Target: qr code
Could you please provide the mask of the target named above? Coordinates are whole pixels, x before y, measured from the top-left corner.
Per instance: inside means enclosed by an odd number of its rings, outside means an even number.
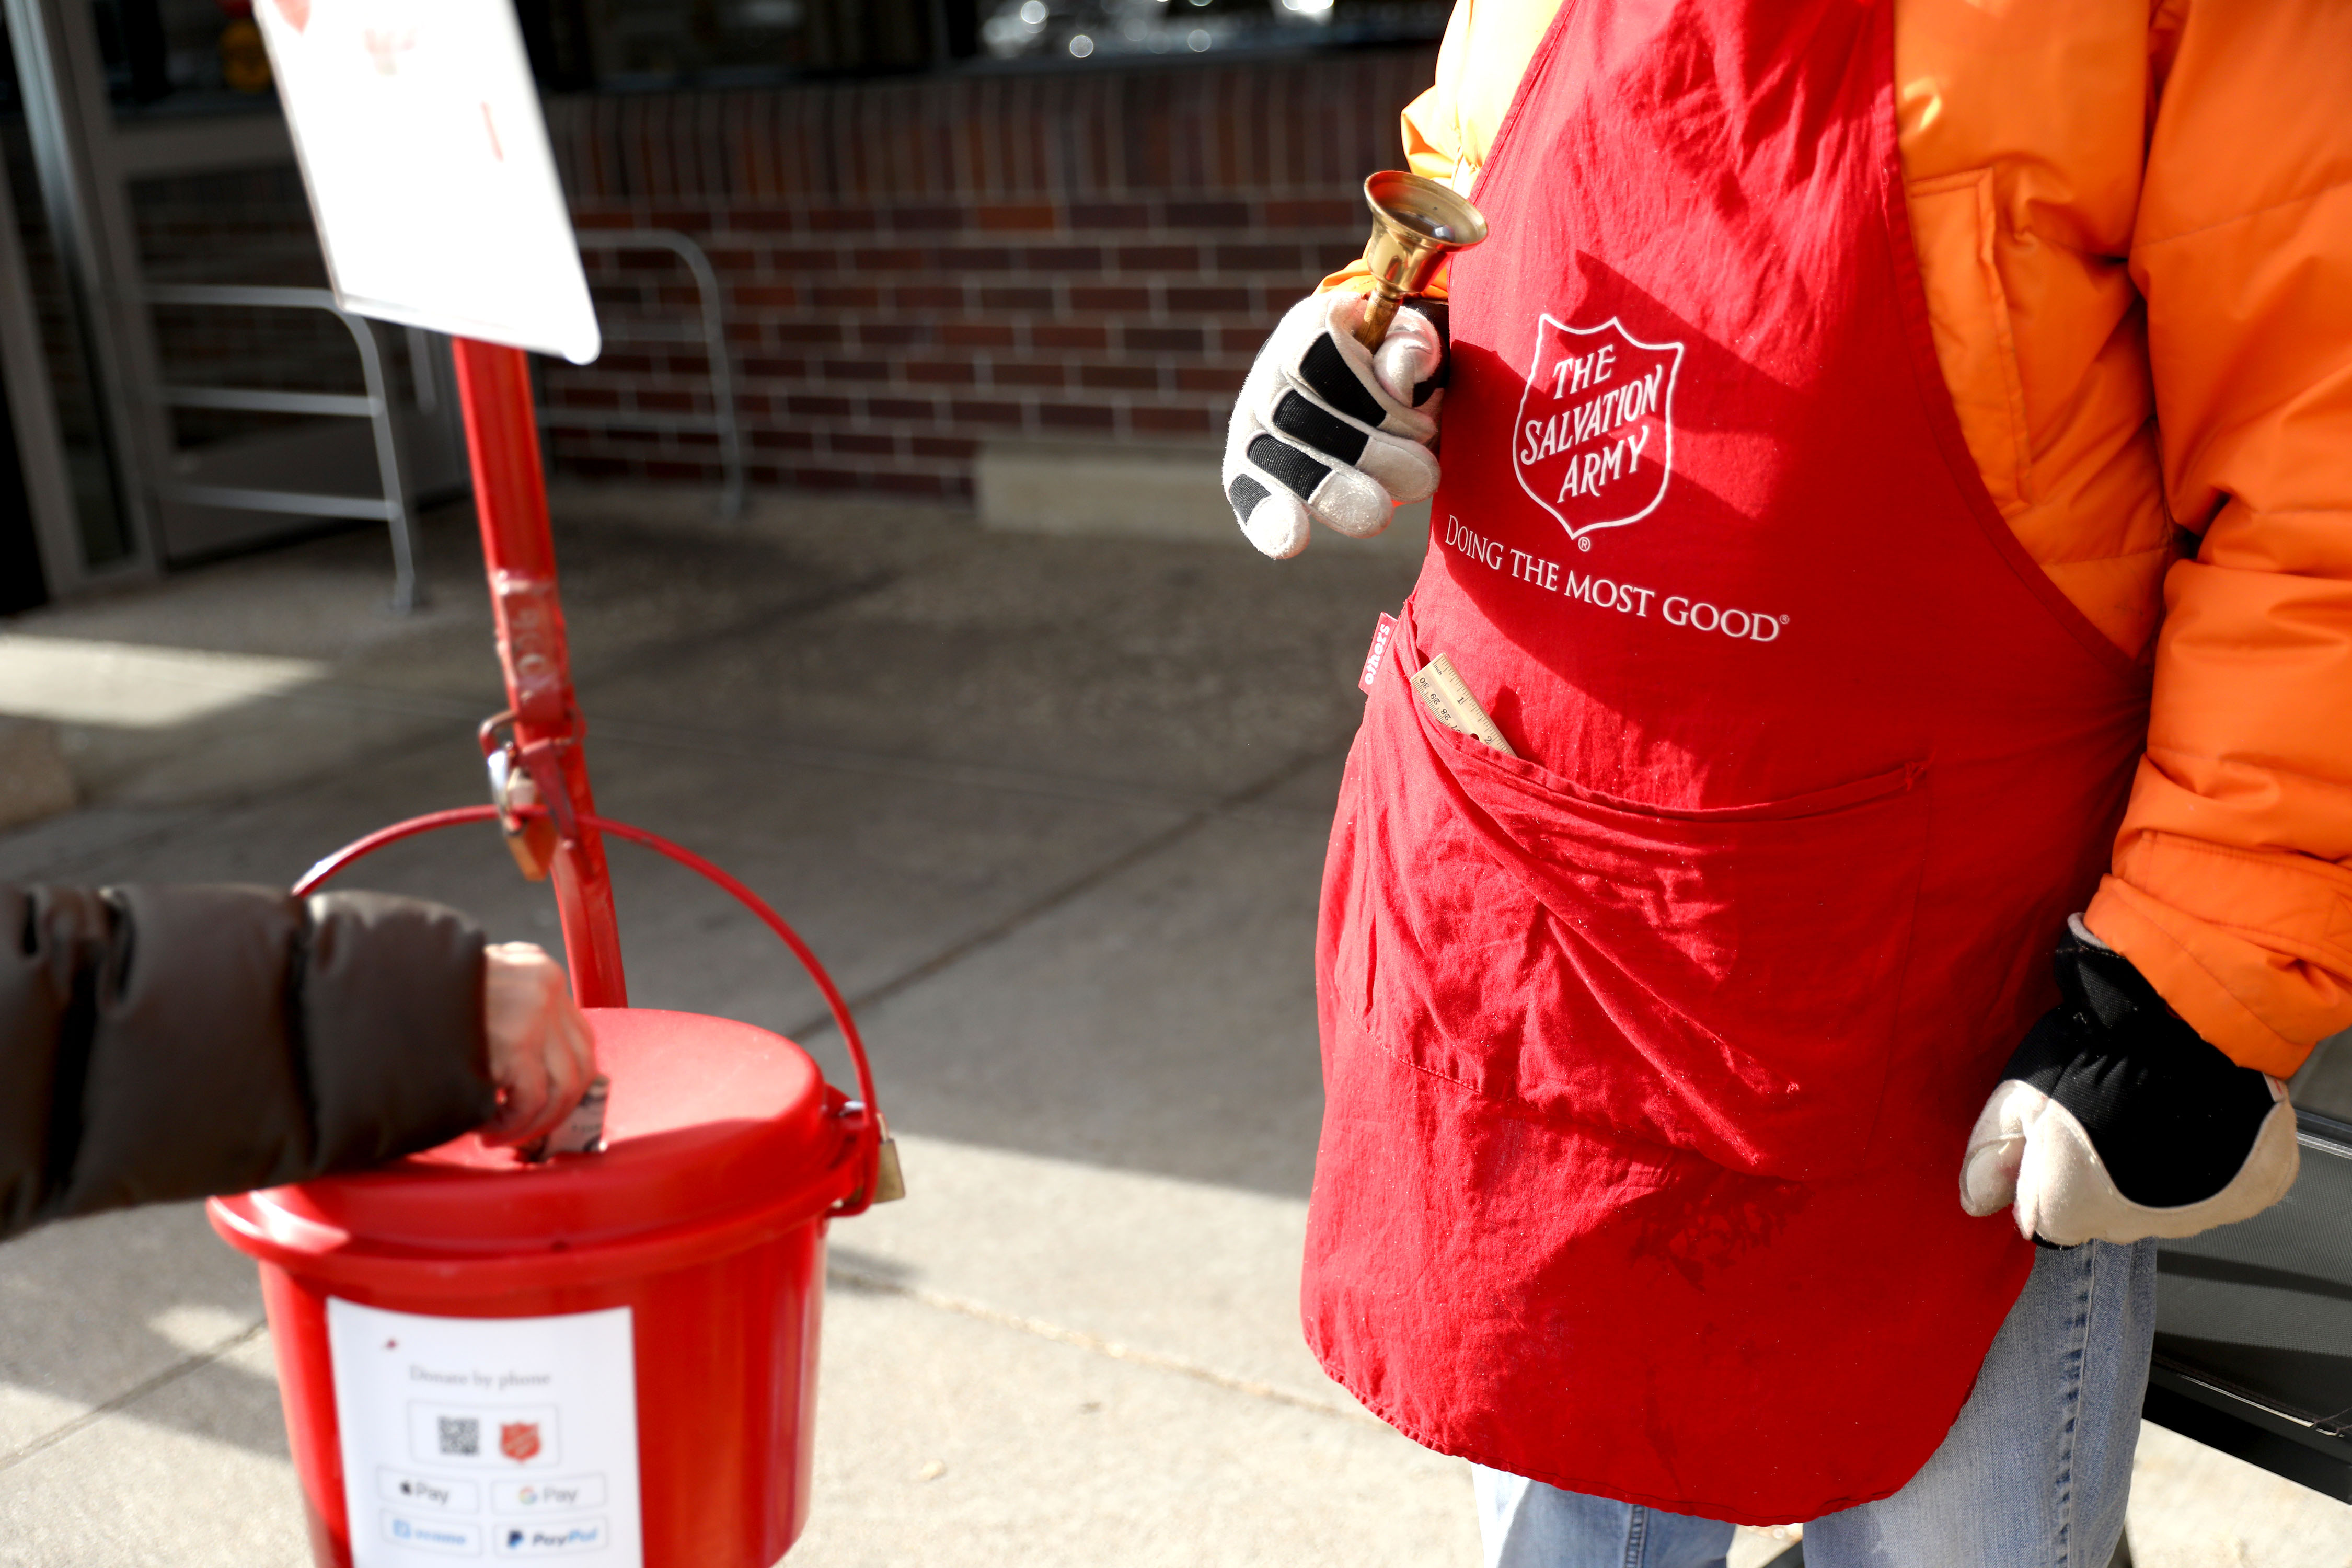
[[[439,1454],[446,1456],[474,1457],[479,1454],[480,1424],[477,1417],[439,1416],[437,1420]]]

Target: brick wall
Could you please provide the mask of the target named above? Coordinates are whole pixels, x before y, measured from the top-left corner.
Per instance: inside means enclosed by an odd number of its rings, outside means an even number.
[[[706,247],[724,290],[751,482],[965,498],[981,441],[1025,438],[1210,443],[1262,336],[1284,307],[1361,248],[1368,221],[1357,189],[1364,174],[1398,162],[1396,112],[1430,80],[1433,52],[1423,48],[1237,62],[550,101],[550,129],[581,226],[675,228]],[[709,367],[695,344],[614,342],[594,366],[547,368],[552,463],[582,477],[710,482],[718,477],[713,435],[629,427],[629,420],[711,412]],[[664,252],[630,249],[586,256],[601,311],[613,333],[689,321],[697,304],[689,276]]]

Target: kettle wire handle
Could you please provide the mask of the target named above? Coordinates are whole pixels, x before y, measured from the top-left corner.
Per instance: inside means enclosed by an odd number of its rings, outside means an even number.
[[[724,890],[762,921],[786,945],[821,993],[851,1057],[865,1118],[870,1158],[877,1155],[885,1135],[868,1058],[850,1009],[832,978],[799,933],[755,892],[721,868],[657,834],[608,818],[583,813],[577,817],[581,825],[638,844],[686,867]],[[383,827],[347,845],[316,863],[291,888],[294,897],[306,897],[356,861],[392,844],[429,832],[471,823],[499,821],[500,807],[485,804],[429,813]],[[548,815],[543,805],[511,807],[511,815],[521,817]],[[862,1210],[866,1202],[853,1198],[853,1205],[836,1212],[844,1215]],[[869,1179],[861,1198],[872,1194],[875,1184]]]

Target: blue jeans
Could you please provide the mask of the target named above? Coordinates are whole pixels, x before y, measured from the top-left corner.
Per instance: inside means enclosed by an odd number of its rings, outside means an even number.
[[[2105,1568],[2122,1531],[2155,1323],[2156,1242],[2095,1244],[2039,1255],[2026,1288],[1992,1342],[1972,1392],[1946,1439],[1915,1478],[1893,1496],[1808,1522],[1803,1532],[1806,1568]],[[1723,1568],[1734,1526],[1571,1492],[1485,1468],[1473,1467],[1487,1568]]]

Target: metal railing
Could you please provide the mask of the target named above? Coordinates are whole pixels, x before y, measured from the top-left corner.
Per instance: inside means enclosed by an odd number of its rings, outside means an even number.
[[[540,418],[542,436],[551,425],[589,422],[614,427],[664,432],[709,432],[718,438],[724,485],[718,513],[723,521],[740,516],[745,502],[745,471],[730,348],[726,338],[722,292],[706,252],[688,235],[666,229],[582,229],[576,235],[582,247],[609,250],[663,248],[675,255],[693,277],[700,303],[700,324],[627,321],[604,323],[605,343],[700,342],[704,345],[715,408],[709,415],[634,410],[583,410],[559,415],[541,407]]]
[[[292,515],[383,521],[388,527],[394,562],[394,609],[404,613],[425,602],[406,468],[380,347],[368,320],[341,308],[330,290],[301,288],[223,285],[152,285],[143,291],[150,304],[226,308],[317,310],[336,317],[349,331],[360,358],[365,393],[354,395],[168,384],[159,390],[158,399],[168,407],[369,419],[372,423],[382,498],[252,486],[164,481],[153,487],[160,497],[186,504]],[[410,331],[420,408],[430,412],[438,400],[423,332]]]

